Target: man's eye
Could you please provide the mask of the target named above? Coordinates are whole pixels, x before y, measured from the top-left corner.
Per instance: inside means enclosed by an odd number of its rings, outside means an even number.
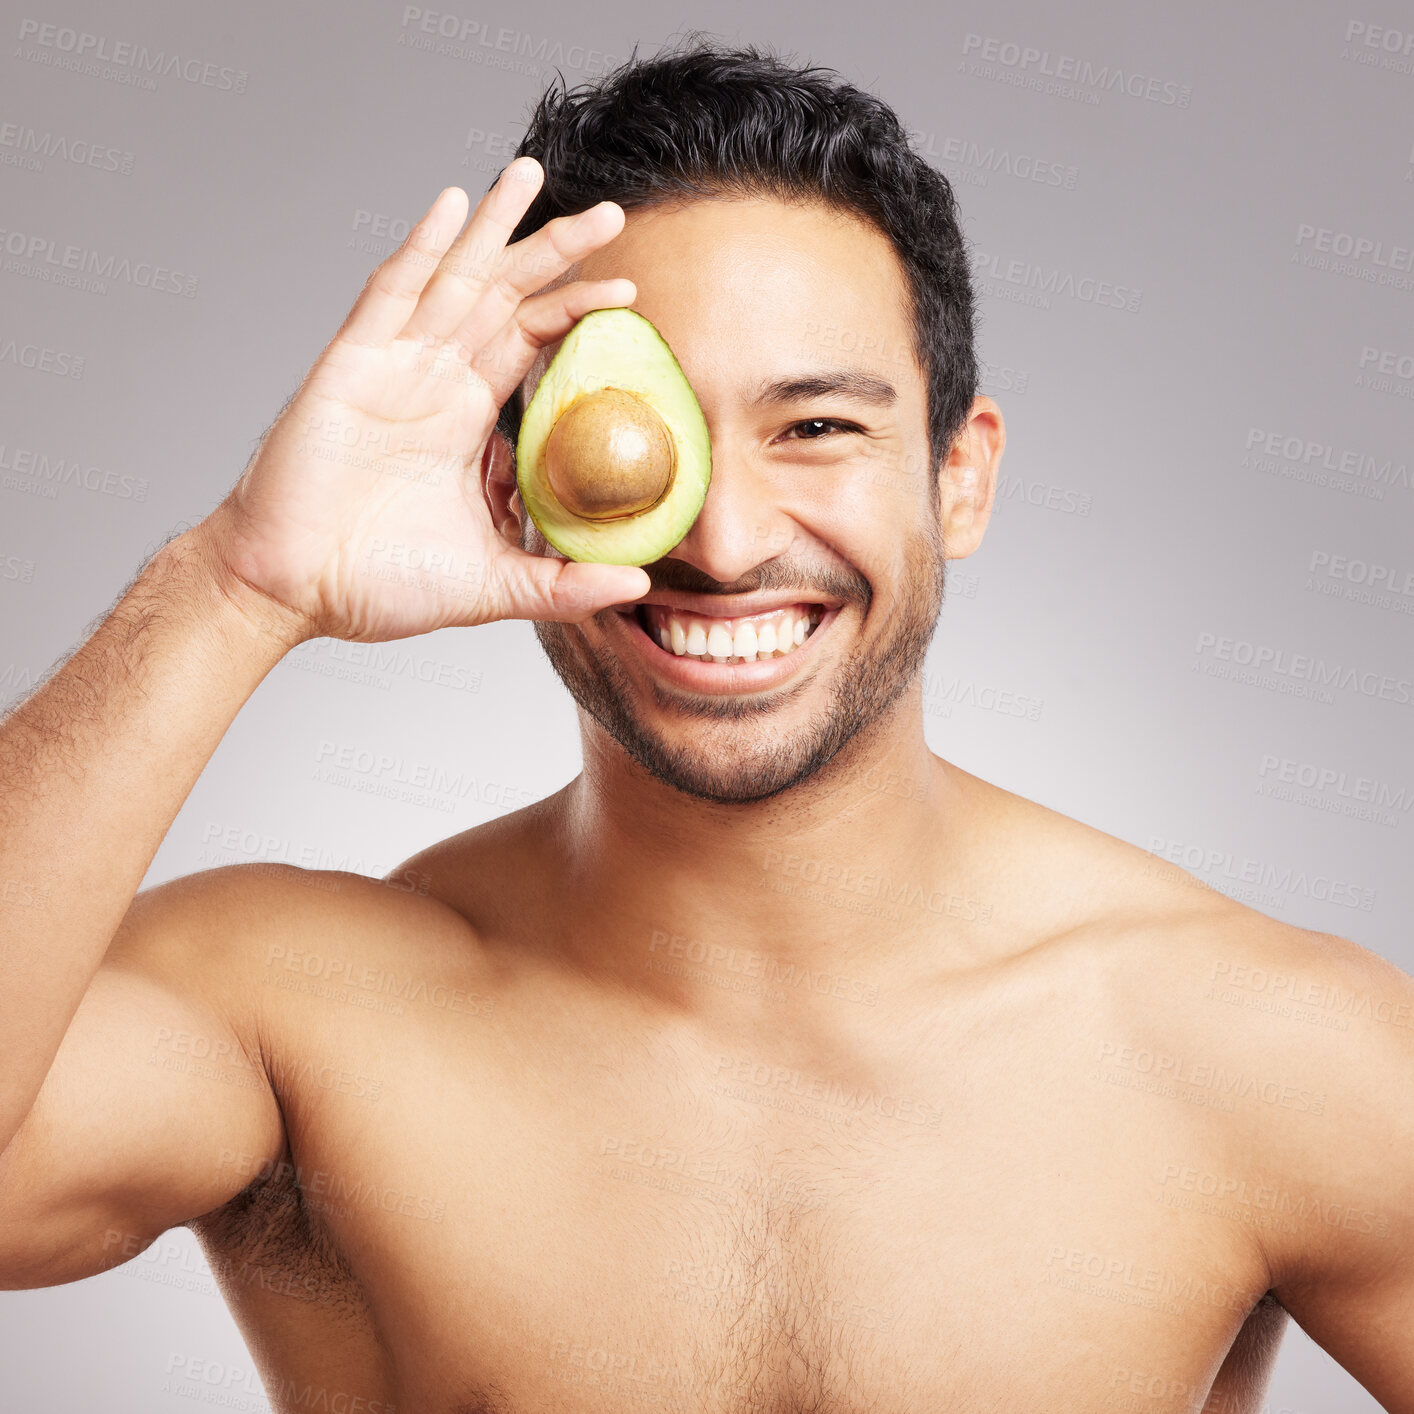
[[[791,425],[791,430],[800,429],[810,429],[833,428],[843,432],[857,430],[853,425],[837,419],[815,418],[800,421]],[[824,434],[817,431],[811,431],[802,435],[798,440],[819,440]]]

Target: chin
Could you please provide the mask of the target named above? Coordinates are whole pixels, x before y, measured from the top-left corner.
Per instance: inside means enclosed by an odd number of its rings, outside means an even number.
[[[739,722],[718,730],[700,722],[689,723],[678,735],[685,739],[676,741],[637,721],[627,726],[620,720],[601,723],[627,753],[654,778],[686,796],[719,803],[746,804],[770,799],[799,787],[821,770],[838,748],[825,728],[787,735],[763,723],[757,730]]]
[[[770,693],[700,697],[633,679],[610,651],[593,652],[582,632],[564,624],[536,622],[535,631],[553,666],[578,705],[651,777],[692,798],[724,804],[747,804],[772,799],[804,784],[828,765],[847,743],[898,699],[912,675],[897,655],[886,652],[879,659],[885,670],[862,668],[853,657],[829,667],[822,663],[807,677]]]

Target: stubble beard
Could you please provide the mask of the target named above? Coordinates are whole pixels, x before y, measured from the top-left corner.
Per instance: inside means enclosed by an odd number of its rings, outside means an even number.
[[[648,774],[686,795],[714,802],[743,804],[767,799],[799,787],[829,763],[857,735],[881,719],[909,687],[921,669],[936,626],[944,595],[947,562],[935,522],[905,548],[907,570],[884,634],[870,643],[862,638],[835,670],[827,701],[805,726],[786,735],[772,731],[771,716],[807,688],[794,683],[776,692],[732,698],[684,698],[649,687],[658,707],[682,719],[703,720],[713,725],[694,739],[674,744],[652,729],[635,710],[633,684],[613,653],[590,653],[576,625],[535,621],[535,633],[550,662],[582,711],[591,716]],[[874,595],[860,576],[863,591],[853,598],[865,623]],[[616,610],[609,608],[590,621],[602,621]]]

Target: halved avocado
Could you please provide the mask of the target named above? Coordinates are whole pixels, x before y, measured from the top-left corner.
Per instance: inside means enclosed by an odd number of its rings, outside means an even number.
[[[662,558],[686,535],[705,502],[711,471],[710,439],[700,405],[670,348],[649,320],[626,307],[595,309],[576,322],[547,368],[523,416],[516,448],[516,479],[525,508],[550,545],[572,560],[640,565]]]

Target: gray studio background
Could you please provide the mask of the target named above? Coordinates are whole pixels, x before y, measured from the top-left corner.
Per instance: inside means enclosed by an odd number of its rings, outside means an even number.
[[[1165,15],[1103,0],[1063,17],[1043,2],[790,7],[782,0],[513,5],[503,0],[433,0],[441,9],[368,1],[214,6],[66,2],[8,12],[0,56],[0,700],[12,700],[79,639],[160,541],[216,504],[366,278],[443,185],[464,184],[475,201],[503,164],[554,65],[574,84],[691,26],[832,66],[893,102],[923,150],[955,181],[982,280],[987,385],[1009,418],[1002,490],[984,548],[955,567],[926,682],[930,745],[968,770],[1169,858],[1277,918],[1352,937],[1410,970],[1414,523],[1414,18],[1390,0],[1238,8],[1208,0]],[[380,873],[423,845],[556,790],[579,769],[574,711],[523,622],[408,640],[391,659],[326,640],[291,655],[242,711],[154,861],[148,883],[218,864],[265,858]],[[191,1414],[171,1375],[211,1361],[230,1371],[203,1399],[263,1411],[251,1360],[189,1234],[178,1229],[124,1268],[59,1288],[0,1295],[0,1407]],[[1293,1325],[1270,1394],[1271,1411],[1360,1414],[1375,1403]],[[132,264],[93,289],[44,278],[65,246]],[[393,758],[385,770],[321,780],[323,763],[345,745]],[[432,807],[402,799],[398,782],[431,765],[456,779]],[[119,58],[125,45],[178,59],[157,79]]]

